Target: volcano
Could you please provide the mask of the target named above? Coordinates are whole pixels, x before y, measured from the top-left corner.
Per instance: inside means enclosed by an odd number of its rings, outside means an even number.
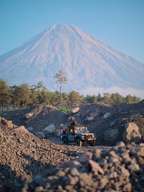
[[[40,81],[50,90],[56,90],[57,88],[54,77],[59,70],[63,70],[67,77],[68,81],[64,88],[65,91],[76,90],[83,94],[96,94],[99,92],[119,92],[123,94],[131,93],[140,96],[144,96],[144,64],[131,57],[124,54],[114,49],[90,35],[82,31],[77,27],[69,25],[54,25],[43,31],[23,45],[1,56],[0,57],[0,79],[6,80],[9,84],[14,85],[14,84],[18,85],[23,83],[34,84]]]

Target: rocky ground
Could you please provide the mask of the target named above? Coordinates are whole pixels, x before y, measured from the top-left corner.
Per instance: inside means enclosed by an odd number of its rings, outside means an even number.
[[[10,119],[14,119],[14,123],[3,118],[0,118],[0,192],[22,191],[23,192],[72,192],[78,191],[83,192],[140,192],[144,192],[144,147],[142,139],[144,128],[144,103],[133,105],[128,105],[113,107],[101,105],[91,105],[83,106],[75,113],[67,115],[52,107],[41,107],[19,111],[15,114],[13,111],[3,114]],[[59,127],[61,123],[68,123],[70,117],[74,117],[78,123],[89,127],[90,131],[95,133],[99,144],[105,143],[112,144],[111,140],[116,142],[121,140],[126,141],[127,145],[122,142],[118,144],[110,147],[106,146],[82,147],[58,144],[57,137],[52,137],[52,139],[44,139],[45,130],[47,129]],[[132,143],[132,137],[140,139],[136,144]],[[23,124],[26,126],[19,126]],[[39,128],[39,122],[41,126]]]
[[[0,183],[0,191],[13,191],[21,186],[25,180],[29,180],[39,173],[45,174],[49,174],[54,166],[60,163],[74,158],[80,154],[80,148],[77,146],[70,146],[56,145],[48,140],[39,138],[30,133],[24,126],[16,126],[10,121],[4,120],[6,119],[1,119],[0,126]],[[14,189],[12,190],[11,187],[14,187]]]
[[[79,125],[86,126],[90,132],[94,133],[97,139],[97,145],[115,145],[117,142],[125,139],[125,134],[127,134],[127,129],[129,129],[129,123],[135,123],[139,128],[140,134],[144,136],[144,103],[140,103],[136,104],[123,104],[115,106],[110,106],[102,104],[84,104],[75,112],[68,114],[60,111],[56,108],[51,106],[37,106],[30,109],[26,109],[7,112],[4,113],[3,116],[8,119],[13,120],[16,124],[20,125],[22,124],[26,126],[30,132],[41,138],[46,138],[50,131],[57,135],[58,132],[61,125],[65,127],[69,124],[69,120],[71,117],[75,119]]]
[[[23,190],[23,192],[33,191],[38,192],[54,192],[52,191],[59,192],[78,192],[76,191],[83,192],[126,192],[144,192],[144,145],[136,146],[138,145],[129,145],[125,146],[124,143],[121,143],[115,147],[108,150],[104,150],[96,149],[92,152],[88,152],[82,155],[79,159],[66,162],[60,165],[55,168],[53,173],[48,176],[44,176],[44,177],[40,175],[36,177],[29,183],[25,183]]]
[[[144,188],[144,144],[135,145],[137,144],[130,144],[126,145],[122,142],[114,147],[84,147],[72,146],[56,145],[45,139],[40,139],[32,134],[23,126],[15,126],[13,123],[2,118],[1,120],[0,137],[0,191],[4,191],[41,192],[72,192],[70,191],[91,192],[95,191],[104,192],[142,192]]]
[[[126,133],[129,126],[129,123],[134,122],[139,126],[141,134],[144,135],[143,133],[144,127],[144,103],[139,103],[137,104],[123,104],[115,106],[111,106],[98,104],[92,104],[82,105],[79,112],[73,115],[79,124],[82,124],[88,127],[89,130],[94,133],[97,139],[97,145],[103,145],[101,144],[108,145],[115,145],[117,142],[125,139],[124,136]]]

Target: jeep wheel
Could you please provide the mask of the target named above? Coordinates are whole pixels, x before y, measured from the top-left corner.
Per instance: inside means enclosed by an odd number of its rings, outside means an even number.
[[[92,142],[92,146],[95,146],[96,144],[96,140],[93,140]]]
[[[78,146],[82,146],[83,144],[83,142],[79,139],[77,139],[77,144]]]
[[[63,144],[68,144],[68,140],[65,136],[62,140]]]

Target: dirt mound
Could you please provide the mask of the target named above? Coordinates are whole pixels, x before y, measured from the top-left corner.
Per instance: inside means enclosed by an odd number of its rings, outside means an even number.
[[[36,182],[36,178],[33,178],[33,181],[28,185],[28,189],[24,188],[27,191],[38,191],[61,192],[66,191],[64,192],[76,191],[93,192],[98,191],[103,192],[118,191],[129,192],[136,191],[143,192],[144,186],[143,177],[144,179],[144,146],[140,146],[132,145],[125,146],[124,144],[120,144],[120,145],[114,148],[107,151],[98,149],[92,153],[90,152],[85,154],[78,160],[67,162],[56,168],[58,168],[56,172],[47,177],[41,177],[40,183]]]
[[[144,115],[143,117],[139,117],[135,118],[134,122],[137,124],[140,129],[140,132],[143,137],[144,137]]]
[[[55,128],[56,129],[60,127],[60,123],[61,124],[65,123],[67,119],[67,115],[63,112],[59,111],[56,107],[48,106],[38,106],[29,113],[25,115],[28,117],[29,116],[29,118],[27,118],[26,122],[27,127],[31,127],[33,128],[33,132],[37,132],[44,131],[44,129],[51,125],[53,125]]]
[[[2,115],[2,116],[8,120],[12,120],[14,124],[19,125],[25,125],[25,114],[29,113],[33,108],[29,107],[30,108],[22,109],[17,109],[3,112]]]
[[[115,106],[111,106],[100,104],[83,104],[80,108],[76,113],[66,114],[58,110],[57,108],[50,106],[39,105],[31,109],[20,112],[20,115],[18,115],[18,119],[22,121],[22,124],[26,126],[28,130],[36,135],[41,138],[49,138],[50,133],[57,133],[62,123],[64,128],[68,126],[70,117],[73,117],[77,121],[78,125],[89,127],[88,128],[89,131],[94,133],[96,137],[96,145],[115,145],[119,141],[124,140],[123,134],[124,136],[127,129],[127,124],[130,123],[135,122],[139,128],[141,136],[144,137],[144,103],[139,103],[137,104],[123,104]],[[14,117],[16,119],[15,115],[10,115]]]
[[[15,129],[15,133],[18,133],[20,135],[30,134],[28,130],[23,126],[21,126]]]
[[[133,141],[137,141],[141,140],[141,136],[139,127],[135,124],[137,123],[132,122],[128,123],[128,124],[124,133],[124,140],[129,142]]]
[[[114,145],[119,141],[124,140],[123,134],[124,135],[127,129],[127,124],[130,123],[135,122],[139,128],[140,132],[141,135],[144,136],[144,105],[143,103],[139,103],[137,104],[125,104],[114,106],[110,106],[98,104],[89,104],[83,105],[80,107],[80,111],[76,114],[72,115],[77,121],[80,124],[84,124],[82,125],[87,126],[89,131],[95,133],[95,135],[97,139],[97,144],[100,145]]]
[[[14,123],[15,124],[19,126],[23,125],[27,127],[30,132],[41,138],[47,138],[47,134],[48,135],[52,133],[56,134],[55,135],[59,133],[59,129],[62,123],[64,125],[68,118],[68,116],[66,113],[59,111],[56,107],[49,105],[37,105],[26,109],[22,109],[5,112],[1,115],[5,118],[9,120],[12,120]],[[53,126],[53,130],[51,129]]]
[[[52,143],[48,140],[38,138],[31,133],[23,126],[19,127],[13,124],[13,128],[9,128],[8,126],[7,120],[3,119],[0,123],[0,180],[0,191],[15,191],[19,191],[19,188],[22,187],[24,181],[33,177],[41,173],[48,175],[51,170],[58,164],[64,161],[71,160],[69,159],[75,158],[68,152],[72,151],[76,154],[78,150],[79,151],[78,147],[56,145]]]

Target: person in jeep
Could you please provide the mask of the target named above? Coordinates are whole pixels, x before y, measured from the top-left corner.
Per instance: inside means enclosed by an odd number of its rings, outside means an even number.
[[[75,131],[76,121],[73,120],[70,124],[68,128],[69,128],[69,132],[74,135],[75,135]]]

